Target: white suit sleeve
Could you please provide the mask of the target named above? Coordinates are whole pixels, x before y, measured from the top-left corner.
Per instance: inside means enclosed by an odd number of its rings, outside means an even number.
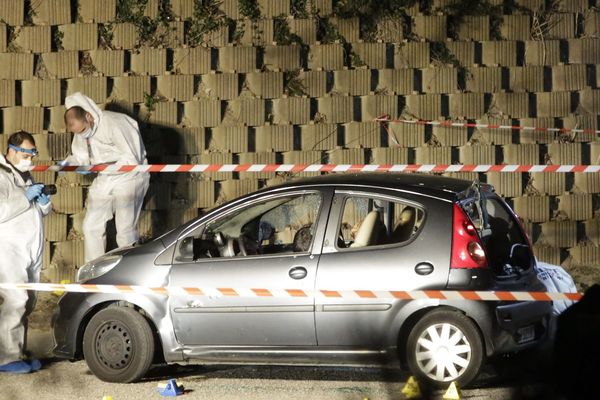
[[[7,221],[19,215],[28,210],[31,206],[25,195],[25,190],[19,187],[13,186],[5,174],[0,173],[0,223]]]
[[[65,160],[68,164],[73,165],[90,165],[89,154],[85,140],[76,134],[73,138],[72,145],[72,154],[68,156]]]
[[[52,203],[50,200],[50,202],[44,205],[40,205],[38,202],[37,205],[41,211],[43,216],[47,216],[52,210]]]
[[[145,157],[139,129],[137,122],[129,118],[124,118],[118,123],[113,124],[112,137],[113,142],[118,150],[120,154],[117,164],[126,165],[135,165],[144,163]]]

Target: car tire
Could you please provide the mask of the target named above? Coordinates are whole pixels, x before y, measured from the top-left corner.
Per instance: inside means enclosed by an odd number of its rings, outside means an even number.
[[[484,349],[482,339],[478,329],[472,321],[462,313],[448,310],[437,310],[427,314],[417,322],[410,332],[407,341],[407,362],[410,370],[420,382],[440,388],[445,388],[453,381],[460,387],[464,387],[474,380],[482,367],[484,358]]]
[[[155,344],[151,328],[147,320],[138,312],[132,308],[126,307],[110,307],[100,311],[91,318],[85,330],[83,340],[83,353],[87,364],[91,371],[100,379],[107,382],[130,383],[142,378],[151,366],[154,355]]]

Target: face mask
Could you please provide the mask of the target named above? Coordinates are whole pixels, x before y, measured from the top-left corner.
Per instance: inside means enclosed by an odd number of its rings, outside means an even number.
[[[89,128],[84,131],[79,134],[81,134],[83,138],[87,139],[91,137],[93,134],[93,132],[91,128]]]
[[[92,137],[95,134],[96,130],[97,127],[95,123],[91,121],[87,121],[90,123],[90,127],[80,133],[84,139],[88,139]]]
[[[94,133],[94,132],[93,128],[89,128],[87,129],[81,133],[79,134],[81,134],[83,138],[88,139],[92,137]]]
[[[21,159],[15,166],[19,171],[24,172],[28,171],[32,164],[32,160],[30,159]]]

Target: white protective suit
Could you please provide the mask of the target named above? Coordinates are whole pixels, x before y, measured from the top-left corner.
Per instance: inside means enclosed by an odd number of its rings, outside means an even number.
[[[128,246],[138,241],[139,235],[137,226],[144,198],[149,185],[149,173],[130,172],[122,173],[101,172],[94,180],[88,192],[85,217],[83,223],[85,243],[85,262],[90,261],[104,254],[106,247],[106,223],[115,216],[117,246]],[[94,134],[88,140],[79,134],[75,134],[72,143],[72,154],[65,161],[71,164],[83,165],[113,163],[119,165],[132,165],[147,164],[146,153],[137,122],[125,114],[102,110],[88,97],[80,93],[76,93],[66,98],[65,105],[67,109],[78,105],[91,114],[94,119]]]
[[[0,155],[0,255],[0,282],[13,283],[39,282],[44,242],[43,216],[49,213],[52,207],[51,202],[43,206],[35,201],[30,202],[25,195],[25,188],[33,183],[28,172],[22,175],[7,162],[4,156]],[[19,290],[0,289],[0,295],[3,299],[0,309],[0,365],[21,359],[25,338],[24,318],[30,313],[35,305],[36,293]]]

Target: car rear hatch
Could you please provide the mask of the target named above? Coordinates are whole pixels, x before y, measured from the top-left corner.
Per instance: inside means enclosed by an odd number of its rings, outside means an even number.
[[[530,277],[535,277],[535,261],[530,242],[518,218],[505,201],[494,193],[492,186],[488,185],[481,185],[478,181],[474,181],[470,188],[461,194],[456,204],[460,209],[455,210],[455,214],[462,210],[468,219],[467,226],[474,230],[472,240],[482,248],[484,254],[475,253],[481,258],[485,258],[479,266],[489,268],[498,284],[520,287],[527,282],[535,283]]]
[[[517,216],[503,199],[494,193],[492,185],[482,185],[475,181],[467,190],[459,195],[454,207],[453,251],[451,270],[464,269],[470,270],[470,275],[477,274],[480,279],[476,290],[531,292],[546,291],[545,287],[537,278],[534,257],[531,244]],[[551,302],[533,302],[499,301],[495,306],[497,321],[504,330],[510,331],[518,346],[539,338],[545,329],[545,319],[551,309]]]

